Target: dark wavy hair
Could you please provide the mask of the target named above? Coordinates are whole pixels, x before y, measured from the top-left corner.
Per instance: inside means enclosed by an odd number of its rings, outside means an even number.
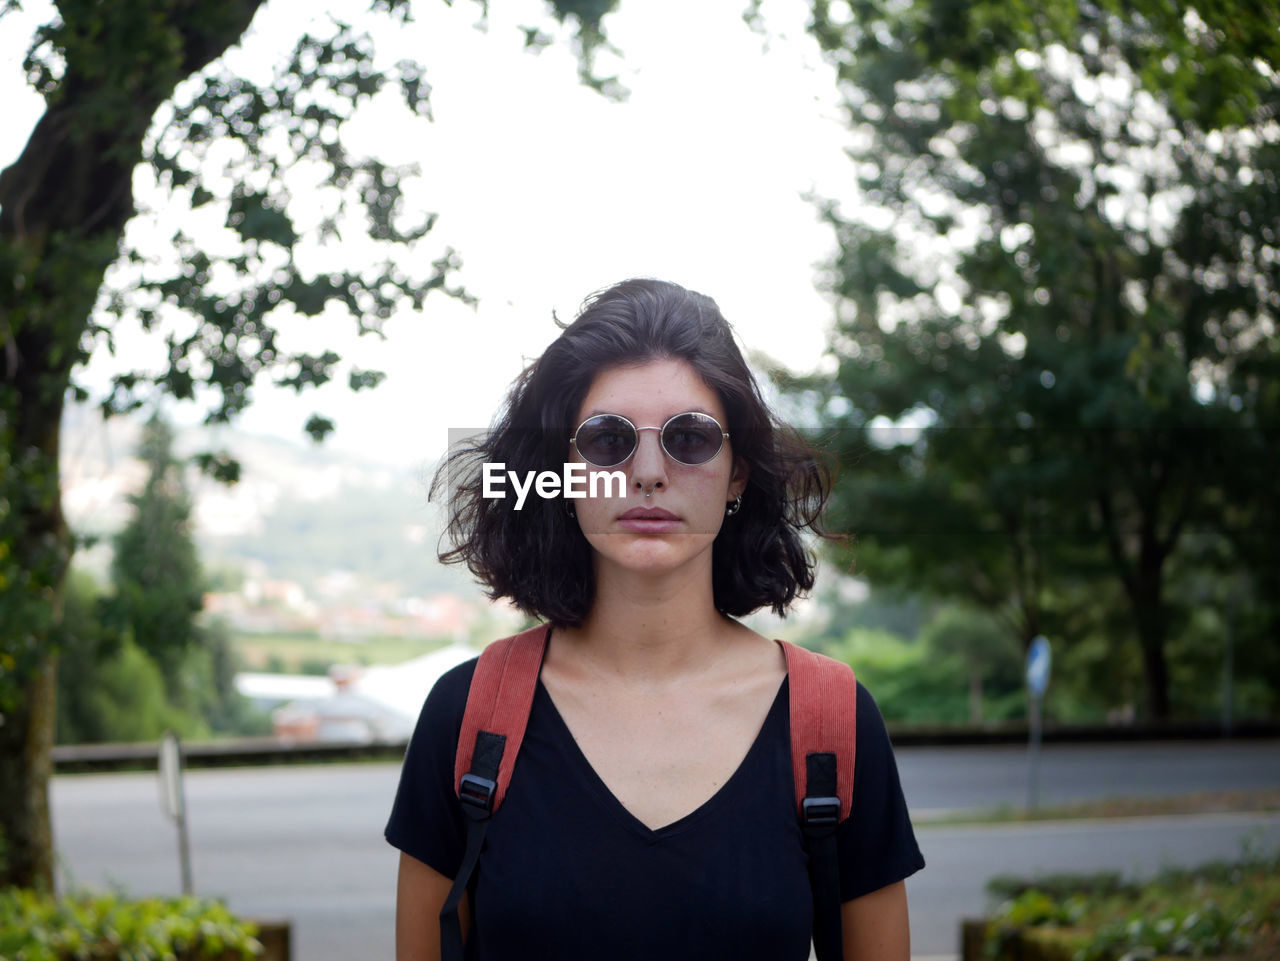
[[[817,523],[831,486],[829,468],[796,433],[780,424],[768,408],[734,340],[732,331],[713,299],[668,282],[632,278],[589,297],[578,316],[516,380],[488,433],[453,450],[434,476],[429,496],[447,495],[449,520],[438,556],[443,563],[465,562],[493,598],[509,598],[523,613],[565,626],[581,625],[593,603],[595,588],[592,548],[561,500],[530,496],[516,513],[513,500],[482,497],[482,465],[499,461],[523,477],[530,471],[560,471],[567,458],[572,422],[597,373],[608,369],[671,357],[686,361],[719,397],[725,409],[733,454],[747,463],[749,474],[739,511],[724,522],[713,544],[713,590],[715,607],[727,615],[740,616],[767,606],[781,616],[798,595],[813,588],[815,561],[800,537],[804,527],[821,534]]]

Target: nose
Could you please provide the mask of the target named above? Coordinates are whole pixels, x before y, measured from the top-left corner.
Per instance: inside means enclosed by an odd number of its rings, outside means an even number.
[[[666,485],[666,459],[660,443],[660,430],[656,428],[640,428],[637,433],[637,447],[631,462],[631,478],[634,488],[641,492],[661,489]]]

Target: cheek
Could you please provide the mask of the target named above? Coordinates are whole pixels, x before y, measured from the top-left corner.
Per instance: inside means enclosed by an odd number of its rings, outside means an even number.
[[[683,474],[678,478],[682,489],[699,502],[714,503],[724,497],[730,482],[728,470],[711,470],[695,468],[685,468]]]
[[[583,488],[585,496],[571,501],[582,530],[588,534],[606,527],[621,507],[627,491],[625,481],[619,488],[619,482],[602,477],[597,483],[594,497],[589,477]]]

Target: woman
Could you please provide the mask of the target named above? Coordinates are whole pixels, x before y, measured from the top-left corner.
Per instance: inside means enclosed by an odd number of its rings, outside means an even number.
[[[715,302],[670,283],[633,279],[602,292],[516,382],[495,427],[479,446],[454,454],[432,487],[452,495],[449,561],[465,561],[494,597],[504,597],[551,626],[545,655],[507,800],[493,818],[475,880],[462,907],[468,959],[808,959],[813,907],[791,776],[786,667],[779,645],[733,619],[766,606],[780,614],[814,579],[799,529],[815,525],[827,492],[826,476],[800,441],[776,426]],[[428,697],[408,752],[386,835],[401,852],[397,904],[397,960],[440,958],[439,913],[463,857],[464,822],[454,790],[453,765],[474,660],[443,676]],[[858,688],[853,812],[838,833],[844,961],[906,961],[910,953],[904,878],[922,866],[882,721],[869,694]],[[625,474],[623,496],[525,499],[485,497],[482,464],[502,464],[517,477],[574,463]]]

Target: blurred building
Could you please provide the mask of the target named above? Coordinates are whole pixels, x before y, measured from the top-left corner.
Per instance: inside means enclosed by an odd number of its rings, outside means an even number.
[[[364,743],[406,740],[412,732],[425,697],[441,675],[478,654],[468,645],[457,643],[399,664],[368,667],[341,665],[332,667],[328,677],[258,673],[240,673],[235,678],[236,689],[261,709],[270,711],[276,736],[297,741],[340,741]]]

